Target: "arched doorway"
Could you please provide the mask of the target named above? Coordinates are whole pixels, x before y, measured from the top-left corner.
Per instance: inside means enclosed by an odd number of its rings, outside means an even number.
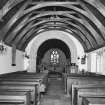
[[[63,72],[63,68],[64,68],[68,61],[71,62],[71,53],[69,48],[62,40],[56,39],[50,39],[48,40],[47,40],[41,44],[37,52],[36,65],[38,71],[39,69],[39,71],[44,69],[48,69],[49,67],[49,70],[62,70],[58,72]],[[59,69],[56,69],[57,68]]]

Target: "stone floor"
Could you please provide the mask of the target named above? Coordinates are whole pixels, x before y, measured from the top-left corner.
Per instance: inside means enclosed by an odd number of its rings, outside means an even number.
[[[71,99],[72,98],[68,97],[67,96],[64,92],[64,86],[62,78],[50,78],[49,80],[49,84],[47,93],[43,96],[42,96],[41,100],[40,105],[71,105]]]

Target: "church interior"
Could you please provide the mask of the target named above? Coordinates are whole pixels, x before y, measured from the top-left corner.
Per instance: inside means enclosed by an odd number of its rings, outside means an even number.
[[[105,68],[105,5],[105,0],[0,0],[0,105],[105,105]]]

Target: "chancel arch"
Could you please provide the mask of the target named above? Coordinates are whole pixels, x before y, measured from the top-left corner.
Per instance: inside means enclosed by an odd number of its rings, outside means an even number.
[[[36,64],[37,52],[42,43],[46,41],[47,40],[53,39],[57,39],[62,41],[65,42],[65,45],[66,43],[71,52],[71,62],[73,63],[77,63],[77,57],[82,54],[79,54],[82,53],[83,55],[84,51],[82,46],[82,49],[80,45],[79,47],[80,42],[79,44],[77,43],[76,45],[76,42],[69,36],[73,36],[71,35],[70,34],[63,31],[55,30],[51,31],[53,30],[49,31],[48,31],[41,33],[34,38],[28,45],[26,49],[26,50],[28,53],[30,57],[29,66],[29,72],[35,72],[36,70]]]

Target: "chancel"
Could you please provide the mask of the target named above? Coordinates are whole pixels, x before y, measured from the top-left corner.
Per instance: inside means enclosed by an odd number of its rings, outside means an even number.
[[[105,105],[105,0],[0,0],[0,105]]]

